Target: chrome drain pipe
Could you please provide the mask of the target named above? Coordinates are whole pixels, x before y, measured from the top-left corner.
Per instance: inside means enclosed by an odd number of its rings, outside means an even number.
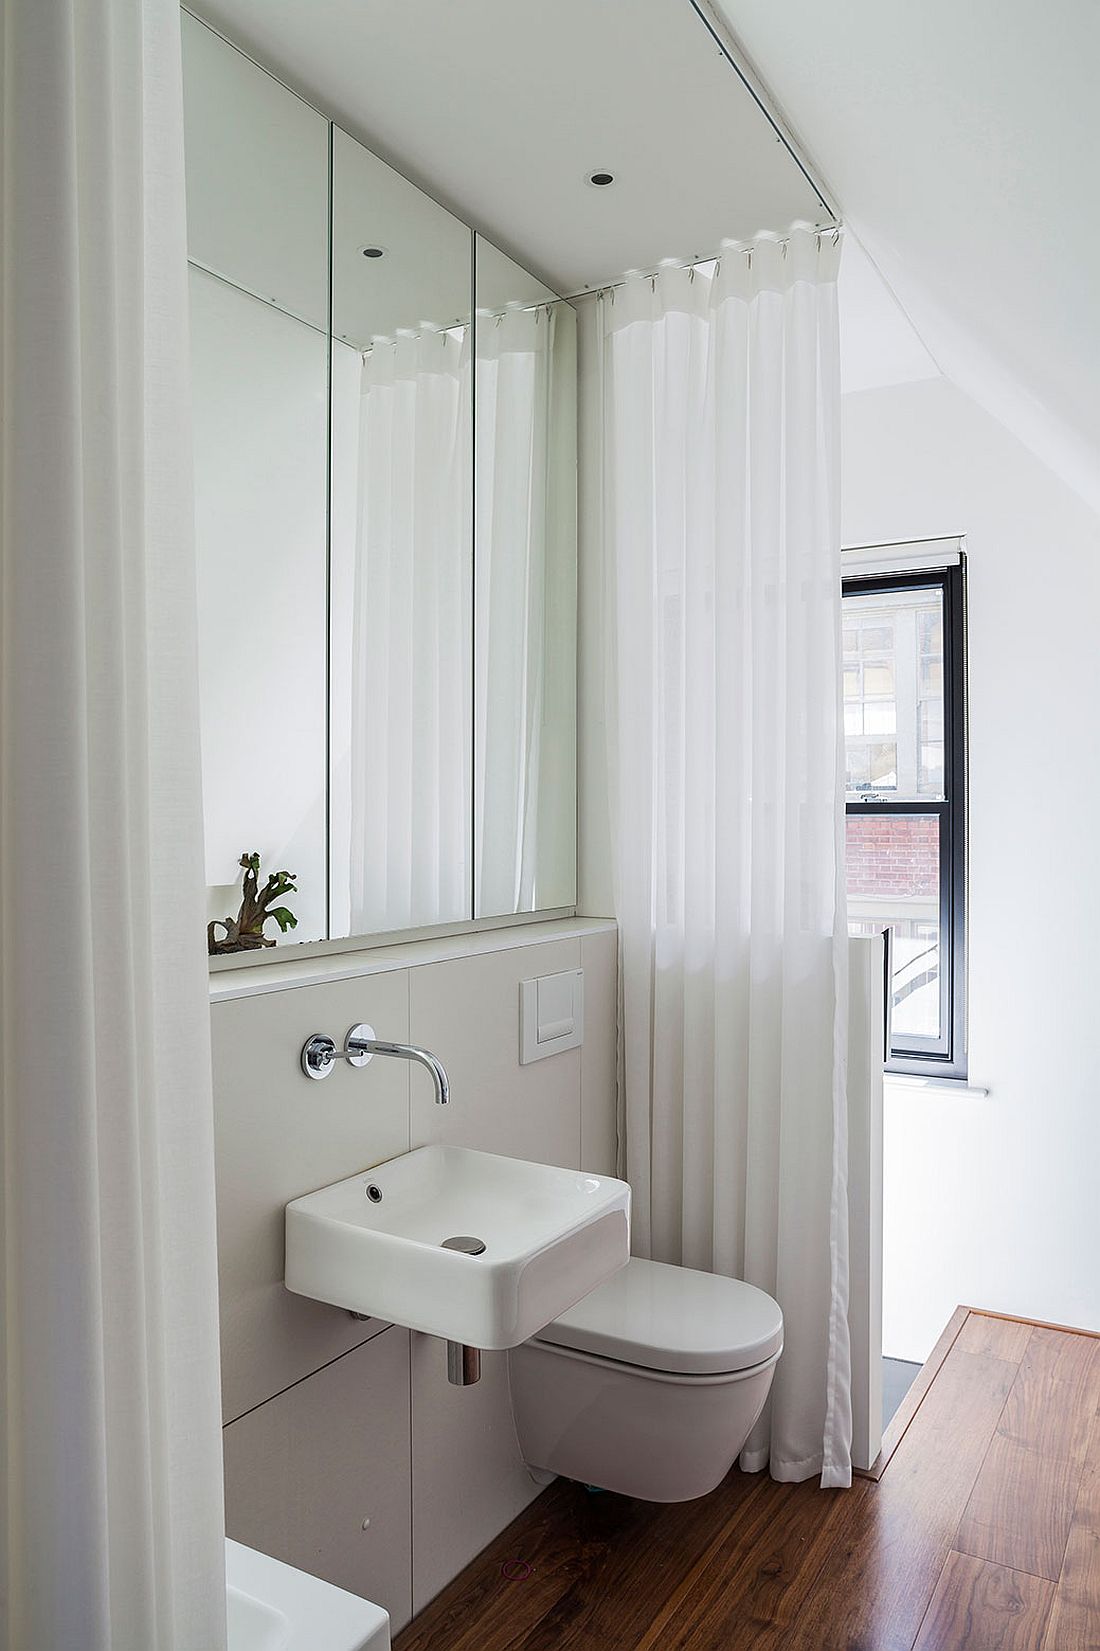
[[[447,1344],[447,1376],[450,1384],[461,1387],[472,1385],[481,1379],[481,1351],[477,1348],[449,1340]]]

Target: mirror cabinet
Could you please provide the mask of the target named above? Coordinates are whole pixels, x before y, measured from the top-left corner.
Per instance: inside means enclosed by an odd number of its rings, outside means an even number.
[[[294,889],[278,898],[297,921],[261,925],[267,942],[346,941],[575,905],[576,329],[574,309],[527,271],[191,15],[183,14],[204,799],[210,919],[227,920],[241,903],[241,854],[260,854],[260,881],[278,869],[294,873]]]

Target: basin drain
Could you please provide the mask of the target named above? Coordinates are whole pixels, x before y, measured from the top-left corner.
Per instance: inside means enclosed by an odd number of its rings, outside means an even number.
[[[465,1235],[456,1235],[442,1241],[441,1247],[471,1255],[478,1255],[486,1251],[486,1245],[483,1241],[476,1237]]]

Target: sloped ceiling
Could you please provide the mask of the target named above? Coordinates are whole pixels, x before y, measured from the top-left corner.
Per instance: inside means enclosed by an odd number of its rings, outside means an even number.
[[[1053,469],[1100,509],[1100,118],[1100,4],[1095,0],[1061,0],[1040,9],[1030,0],[855,0],[823,5],[820,0],[719,0],[718,8],[831,188],[845,216],[945,374],[1026,442]]]

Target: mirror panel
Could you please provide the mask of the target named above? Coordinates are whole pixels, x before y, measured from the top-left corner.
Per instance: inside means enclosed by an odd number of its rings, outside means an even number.
[[[241,905],[241,853],[261,854],[260,882],[281,869],[295,874],[296,888],[283,898],[298,926],[263,925],[266,944],[380,935],[575,904],[576,324],[571,306],[189,14],[183,14],[204,793],[210,919],[230,920]]]
[[[472,915],[472,370],[471,365],[472,237],[469,229],[341,130],[333,129],[331,645],[331,934],[369,934],[464,921]]]
[[[559,295],[479,233],[476,237],[476,294],[478,315],[484,319],[492,319],[499,313],[509,309],[534,307],[541,304],[561,302]]]
[[[476,237],[475,541],[474,916],[481,918],[571,906],[576,898],[577,345],[575,310],[481,236]]]
[[[328,123],[324,117],[186,11],[181,16],[183,57],[189,259],[193,262],[325,332],[328,324]]]
[[[241,903],[241,854],[261,853],[261,885],[271,871],[295,872],[298,890],[281,901],[299,920],[283,937],[274,920],[263,928],[268,941],[326,939],[326,658],[327,268],[328,126],[323,118],[203,25],[184,13],[186,144],[189,232],[202,747],[209,920],[235,916]]]

